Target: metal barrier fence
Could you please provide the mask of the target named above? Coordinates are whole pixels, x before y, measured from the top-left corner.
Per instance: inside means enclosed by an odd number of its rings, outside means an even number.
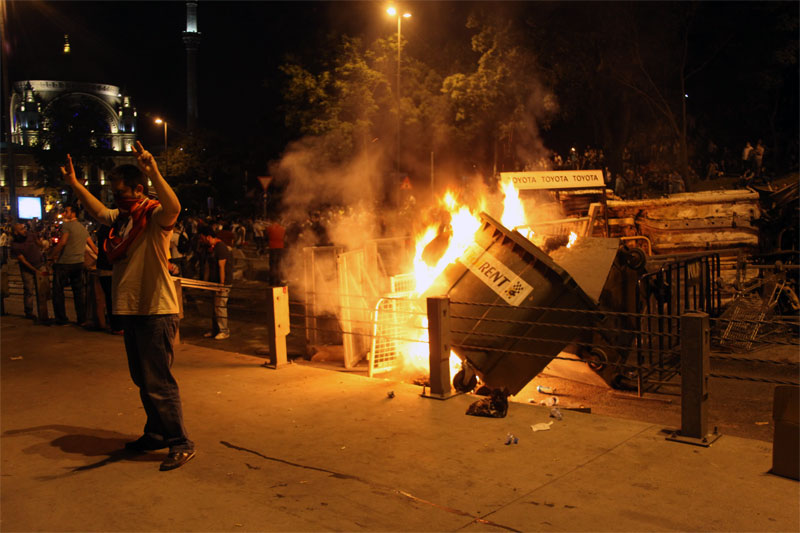
[[[754,377],[745,373],[737,375],[710,372],[711,361],[757,364],[765,363],[792,369],[795,373],[800,367],[797,362],[786,362],[755,358],[731,357],[719,354],[711,355],[712,329],[721,319],[709,317],[705,312],[686,310],[679,314],[656,314],[545,308],[458,301],[451,301],[446,297],[421,299],[396,297],[390,299],[394,306],[379,308],[372,316],[373,324],[381,320],[380,313],[395,315],[388,318],[394,328],[374,328],[373,333],[363,334],[371,339],[373,348],[368,357],[373,358],[384,346],[391,345],[395,351],[411,343],[426,344],[429,358],[429,397],[445,399],[454,394],[450,366],[451,349],[460,355],[478,351],[492,351],[496,362],[506,356],[566,361],[584,364],[588,362],[543,351],[516,349],[518,343],[536,341],[542,346],[563,341],[563,335],[546,335],[535,337],[497,333],[463,325],[485,321],[536,327],[546,326],[551,331],[567,328],[575,334],[571,343],[585,349],[629,350],[630,346],[613,342],[621,335],[632,335],[637,338],[636,359],[603,362],[623,374],[638,376],[640,384],[648,376],[667,376],[663,382],[653,384],[678,386],[681,390],[681,430],[670,436],[671,440],[706,446],[718,436],[708,430],[708,379],[714,378],[777,384],[800,385],[797,381]],[[585,321],[576,325],[574,320],[546,324],[524,319],[526,312],[545,310],[568,315],[580,315]],[[638,331],[634,329],[601,326],[609,317],[634,319],[636,323],[671,323],[669,329]],[[499,320],[462,312],[466,307],[501,308],[510,318]],[[782,327],[794,327],[794,336],[783,340],[781,344],[798,348],[797,325],[786,321]],[[640,342],[649,338],[665,339],[666,344]],[[486,340],[501,340],[505,345],[501,347],[487,345]],[[308,318],[301,312],[289,313],[295,320]],[[606,341],[597,343],[595,333],[602,333]],[[296,310],[300,310],[303,302],[293,301]],[[467,358],[466,366],[474,363]]]
[[[639,394],[645,391],[653,391],[665,384],[676,374],[680,363],[678,352],[680,342],[678,317],[687,312],[696,311],[715,316],[719,313],[721,298],[719,287],[720,259],[718,254],[706,254],[663,264],[657,271],[641,276],[636,287],[637,306],[641,316],[636,317],[636,332],[633,348],[638,365],[658,368],[651,372],[639,372],[636,377]]]
[[[305,300],[290,300],[286,287],[253,288],[233,287],[234,292],[246,293],[250,318],[267,324],[272,366],[278,367],[286,362],[286,335],[291,327],[308,338],[311,331],[341,339],[350,336],[361,339],[358,356],[367,358],[372,372],[390,368],[411,344],[427,351],[430,397],[445,399],[453,394],[449,352],[491,351],[501,359],[505,356],[567,361],[584,364],[588,361],[561,356],[545,350],[518,349],[519,343],[534,341],[543,347],[558,343],[565,345],[563,331],[570,331],[570,343],[584,350],[601,349],[637,355],[601,363],[623,374],[636,377],[640,396],[644,391],[642,384],[681,386],[682,429],[670,438],[706,446],[716,437],[708,431],[708,380],[712,378],[799,386],[798,380],[764,378],[743,374],[711,372],[711,362],[741,365],[767,365],[791,369],[795,378],[800,367],[797,362],[711,353],[711,344],[721,344],[726,326],[734,320],[729,317],[712,317],[708,311],[717,313],[719,302],[713,290],[714,259],[707,257],[695,262],[696,268],[682,263],[644,278],[640,285],[655,279],[648,287],[649,308],[657,312],[628,313],[599,310],[583,310],[458,301],[441,298],[422,299],[409,296],[398,278],[395,295],[378,299],[392,304],[382,306],[361,294],[317,293],[315,298],[331,298],[351,312],[346,322],[334,314],[328,322],[321,322]],[[799,348],[800,322],[791,320],[736,317],[738,323],[773,333],[749,338],[749,347],[786,346],[796,353]],[[479,322],[501,325],[537,326],[544,333],[537,337],[497,332],[473,327]],[[543,310],[554,312],[553,317],[565,317],[564,321],[541,322],[527,319],[527,312]],[[501,308],[504,317],[500,319],[463,311],[468,307]],[[218,285],[184,279],[187,288],[215,290]],[[266,313],[260,314],[255,303],[263,291]],[[21,296],[21,283],[14,281],[11,285]],[[378,328],[381,321],[387,321],[392,327]],[[503,340],[503,346],[491,345],[492,340]],[[382,349],[385,359],[379,364],[377,357]],[[704,307],[700,312],[691,308],[692,304]],[[634,339],[632,351],[630,343],[618,339]],[[475,364],[467,358],[467,366]]]

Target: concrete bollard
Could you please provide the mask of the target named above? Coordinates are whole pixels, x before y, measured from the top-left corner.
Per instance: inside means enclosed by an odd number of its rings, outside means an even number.
[[[289,301],[288,288],[287,286],[268,287],[267,310],[268,341],[270,353],[270,360],[263,365],[270,368],[280,368],[288,364],[286,338],[290,331]]]
[[[674,432],[666,439],[678,442],[708,447],[721,436],[714,427],[714,433],[708,432],[708,381],[711,333],[708,314],[701,312],[688,312],[681,316],[680,323],[681,392],[681,427],[678,432]]]
[[[450,301],[448,297],[428,297],[427,302],[427,309],[429,340],[429,347],[430,387],[428,393],[423,392],[423,396],[438,399],[447,399],[455,395],[452,390],[449,362],[451,348],[450,339]]]

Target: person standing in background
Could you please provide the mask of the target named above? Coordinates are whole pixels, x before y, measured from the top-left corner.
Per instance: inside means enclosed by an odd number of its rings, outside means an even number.
[[[38,318],[34,312],[34,303],[36,299],[39,322],[47,322],[48,316],[47,301],[37,288],[42,276],[46,275],[46,271],[42,272],[43,261],[41,241],[36,233],[28,230],[24,224],[18,223],[13,226],[13,241],[11,245],[11,255],[17,258],[23,283],[23,291],[24,313],[26,318],[34,319]]]
[[[212,324],[212,331],[204,334],[206,338],[212,337],[216,340],[222,340],[230,338],[230,332],[228,324],[228,310],[227,305],[230,292],[230,286],[233,280],[233,256],[227,245],[220,239],[216,235],[212,228],[206,225],[198,230],[203,243],[208,248],[209,268],[209,282],[218,283],[225,286],[216,290],[214,294],[214,306]]]
[[[87,245],[96,252],[97,248],[91,239],[86,229],[77,219],[76,206],[67,204],[62,212],[63,222],[61,229],[61,235],[57,244],[53,249],[50,257],[54,261],[53,282],[53,302],[56,325],[68,325],[68,319],[66,314],[64,288],[68,282],[72,289],[74,305],[76,313],[77,323],[82,326],[87,325],[86,306],[86,291],[85,250]]]
[[[273,219],[266,229],[268,237],[269,253],[269,281],[271,286],[278,286],[282,285],[282,271],[281,271],[285,240],[285,229],[280,223],[279,219]]]

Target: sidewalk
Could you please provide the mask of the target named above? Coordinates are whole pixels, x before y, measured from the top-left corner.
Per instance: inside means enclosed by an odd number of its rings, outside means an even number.
[[[179,345],[174,370],[182,391],[187,428],[199,451],[196,458],[176,471],[159,472],[163,452],[133,456],[120,451],[124,442],[137,437],[145,420],[137,392],[129,380],[121,338],[74,327],[41,327],[14,315],[2,317],[0,361],[2,477],[0,483],[0,528],[4,531],[545,531],[796,531],[800,526],[800,484],[769,474],[772,447],[766,442],[724,436],[709,449],[668,442],[657,425],[568,411],[546,431],[532,432],[530,425],[550,421],[548,407],[513,403],[505,420],[465,416],[471,397],[461,396],[445,401],[422,399],[416,386],[293,364],[277,371],[260,367],[264,359],[190,345]],[[519,437],[519,444],[504,445],[508,432]]]

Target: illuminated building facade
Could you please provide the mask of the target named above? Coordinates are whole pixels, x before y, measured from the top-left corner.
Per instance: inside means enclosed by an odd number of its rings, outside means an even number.
[[[11,133],[11,141],[20,146],[49,149],[41,134],[48,128],[45,111],[48,106],[59,100],[63,100],[78,107],[82,102],[91,101],[97,109],[102,109],[105,130],[97,135],[97,147],[109,149],[118,152],[129,152],[136,141],[136,122],[137,114],[129,96],[123,96],[117,86],[95,83],[43,80],[25,80],[14,83],[10,101]]]

